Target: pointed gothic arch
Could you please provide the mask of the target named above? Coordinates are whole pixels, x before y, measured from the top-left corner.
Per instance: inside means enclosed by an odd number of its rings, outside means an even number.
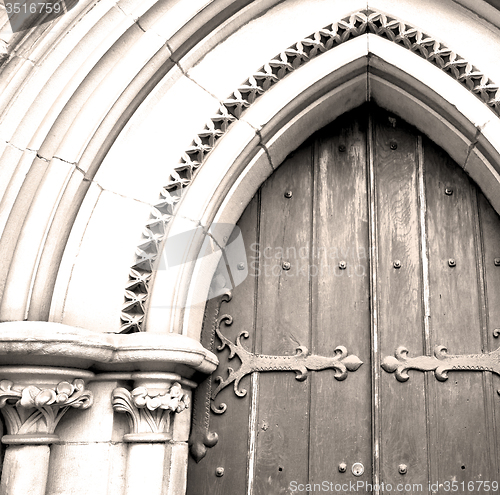
[[[187,232],[197,232],[183,245],[186,259],[193,260],[209,254],[200,255],[212,223],[234,224],[263,181],[278,167],[286,156],[313,133],[346,112],[368,101],[372,101],[398,115],[422,131],[450,154],[479,185],[496,210],[500,212],[500,203],[497,191],[500,186],[500,156],[495,129],[499,129],[497,87],[484,75],[479,76],[475,67],[429,36],[387,15],[369,11],[356,13],[317,32],[286,50],[265,65],[227,100],[219,113],[195,140],[168,186],[162,200],[174,215],[169,216],[166,239]],[[202,321],[204,303],[215,267],[199,261],[178,266],[173,270],[155,271],[145,328],[162,328],[165,333],[181,327],[183,334],[198,339]],[[262,90],[255,80],[259,77],[264,81]],[[476,82],[467,81],[467,70]],[[214,239],[221,246],[224,239]]]
[[[362,13],[372,2],[346,5],[345,0],[133,0],[111,1],[81,0],[73,10],[49,24],[0,40],[0,231],[0,281],[3,354],[20,371],[15,379],[33,379],[20,372],[29,365],[91,367],[97,375],[91,385],[96,401],[88,416],[69,415],[60,425],[61,442],[51,453],[48,492],[96,493],[109,487],[122,492],[125,476],[135,483],[136,493],[159,493],[169,467],[169,492],[184,493],[190,409],[174,425],[175,449],[157,464],[139,467],[140,447],[124,445],[124,427],[111,411],[110,394],[123,380],[168,391],[170,381],[183,378],[186,393],[190,395],[193,373],[210,374],[218,360],[198,342],[203,304],[190,304],[205,298],[213,271],[187,265],[151,276],[165,238],[202,225],[185,245],[187,257],[198,257],[209,226],[216,222],[235,222],[256,190],[289,153],[317,129],[370,99],[395,113],[429,135],[469,173],[500,212],[498,91],[500,42],[500,13],[481,0],[429,0],[377,1],[375,16],[387,13],[364,32]],[[330,35],[320,33],[329,19],[343,26],[334,50],[326,49]],[[21,464],[9,479],[29,483],[40,473],[47,475],[48,464],[29,475]],[[79,445],[104,417],[107,421],[93,445]],[[254,102],[251,93],[258,90],[248,76],[265,82],[277,78]],[[78,472],[68,468],[65,449],[78,448]],[[160,129],[155,142],[140,140],[155,126]],[[440,36],[435,59],[429,56],[434,36]],[[122,167],[129,143],[136,154]],[[166,117],[160,120],[153,108],[159,107]],[[200,170],[188,189],[194,168]],[[81,478],[94,481],[81,487]],[[136,335],[113,335],[121,330]],[[151,205],[157,216],[148,218]],[[314,50],[317,56],[303,64]],[[208,127],[195,134],[208,119]],[[262,66],[260,75],[250,72]]]

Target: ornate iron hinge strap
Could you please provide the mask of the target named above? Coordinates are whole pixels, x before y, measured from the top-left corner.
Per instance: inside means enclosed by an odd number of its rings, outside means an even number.
[[[446,347],[442,346],[436,346],[433,357],[425,355],[411,358],[408,357],[408,350],[404,347],[399,347],[396,351],[394,356],[388,356],[384,358],[381,365],[384,370],[390,373],[395,373],[396,378],[401,382],[409,380],[408,370],[413,369],[423,371],[434,371],[435,376],[438,380],[443,381],[448,380],[448,371],[489,371],[500,375],[500,348],[494,351],[488,353],[484,353],[463,355],[448,355]]]
[[[348,371],[356,371],[363,363],[357,356],[348,354],[347,349],[343,346],[339,346],[334,350],[335,356],[327,357],[309,354],[307,347],[299,345],[294,356],[281,356],[254,354],[245,349],[241,342],[241,337],[248,338],[249,334],[246,330],[239,333],[235,345],[221,333],[220,326],[223,321],[227,325],[231,325],[233,321],[232,316],[225,314],[219,320],[215,330],[222,343],[217,349],[221,351],[227,346],[230,351],[229,359],[233,359],[236,354],[241,362],[241,366],[236,371],[229,367],[228,376],[225,380],[220,376],[214,378],[219,384],[212,394],[211,398],[213,402],[221,390],[234,383],[234,391],[237,396],[242,397],[246,395],[247,391],[240,388],[240,382],[245,376],[254,372],[287,371],[295,371],[297,380],[305,380],[309,371],[318,371],[326,369],[335,369],[334,377],[338,380],[345,380]],[[218,408],[212,401],[211,408],[214,413],[221,414],[226,410],[227,406],[222,402]]]
[[[194,396],[192,429],[189,441],[191,455],[197,463],[206,455],[207,449],[215,446],[219,440],[216,432],[210,431],[209,420],[209,414],[210,408],[214,413],[223,414],[227,408],[226,404],[222,403],[217,407],[214,402],[218,394],[230,384],[234,384],[234,391],[237,396],[242,397],[246,395],[247,391],[240,388],[240,382],[245,376],[255,372],[288,371],[295,371],[297,380],[306,380],[309,371],[319,371],[325,369],[335,369],[334,377],[338,380],[345,380],[348,371],[356,371],[363,363],[357,356],[348,354],[347,349],[343,346],[338,346],[334,351],[334,356],[329,357],[310,355],[308,349],[303,346],[299,346],[295,355],[289,356],[260,355],[249,352],[241,343],[241,337],[248,338],[248,332],[242,331],[236,339],[236,343],[232,342],[221,333],[220,328],[223,321],[226,325],[231,325],[233,321],[232,317],[226,314],[215,320],[210,332],[207,324],[207,332],[202,332],[202,343],[213,351],[215,334],[219,337],[222,344],[216,348],[220,352],[227,346],[230,351],[229,360],[237,356],[242,363],[237,371],[228,366],[228,375],[225,380],[220,376],[215,377],[214,381],[218,382],[218,386],[212,391],[212,378],[208,377],[195,389]],[[223,295],[216,310],[216,315],[220,314],[220,304],[231,299],[230,293]]]
[[[218,441],[218,434],[214,431],[210,431],[210,407],[212,391],[212,376],[208,375],[193,391],[192,420],[192,425],[189,440],[190,453],[193,459],[198,462],[205,457],[208,448],[214,447]],[[213,352],[215,349],[215,330],[222,303],[231,301],[232,295],[231,290],[228,290],[217,298],[208,301],[205,311],[204,322],[201,337],[201,342],[203,346]]]

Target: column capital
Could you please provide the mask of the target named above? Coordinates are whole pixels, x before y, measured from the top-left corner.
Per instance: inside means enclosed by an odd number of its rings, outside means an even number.
[[[130,391],[123,387],[116,388],[112,394],[112,403],[114,411],[128,414],[130,433],[124,435],[124,441],[138,443],[151,443],[164,442],[172,439],[171,416],[181,412],[190,406],[190,398],[185,388],[192,389],[196,383],[183,379],[178,375],[167,373],[138,373],[134,375],[136,387]]]
[[[54,432],[57,425],[62,417],[70,407],[74,408],[87,409],[92,405],[93,398],[92,393],[85,388],[85,381],[95,376],[92,372],[75,369],[11,366],[13,367],[0,367],[0,409],[5,420],[8,434],[2,437],[2,444],[48,444],[58,441],[58,437]]]

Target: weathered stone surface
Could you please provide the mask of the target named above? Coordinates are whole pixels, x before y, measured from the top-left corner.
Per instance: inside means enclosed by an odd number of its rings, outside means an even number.
[[[114,334],[105,334],[49,322],[7,322],[0,324],[0,358],[4,364],[59,366],[71,366],[86,369],[90,368],[105,371],[132,371],[136,370],[147,371],[181,371],[188,375],[196,372],[211,373],[219,363],[214,355],[193,339],[177,334],[168,334],[138,333],[130,335]]]

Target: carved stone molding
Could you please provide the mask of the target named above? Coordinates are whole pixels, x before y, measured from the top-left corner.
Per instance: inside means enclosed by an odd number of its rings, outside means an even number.
[[[188,378],[196,372],[208,374],[214,371],[218,363],[216,356],[192,338],[177,334],[158,334],[142,332],[129,335],[102,333],[52,322],[21,321],[0,323],[0,361],[5,365],[12,365],[74,367],[110,372],[130,372],[153,371],[170,372]]]
[[[407,49],[428,61],[456,80],[485,103],[495,114],[500,115],[500,88],[472,64],[435,38],[401,20],[373,10],[363,10],[352,14],[338,21],[327,25],[279,53],[253,74],[224,101],[219,110],[207,123],[204,130],[198,134],[181,158],[180,162],[174,169],[167,184],[162,188],[159,201],[153,206],[141,240],[137,248],[125,292],[125,298],[121,318],[121,333],[131,333],[141,331],[144,320],[151,278],[168,225],[173,216],[184,190],[191,182],[220,138],[225,134],[232,123],[239,119],[252,103],[280,80],[312,59],[352,39],[368,33],[382,37]]]
[[[58,440],[58,436],[54,432],[60,420],[69,408],[86,409],[93,404],[93,393],[86,389],[84,379],[80,378],[55,382],[52,386],[48,383],[58,374],[56,369],[46,369],[22,368],[18,370],[11,368],[0,368],[0,376],[7,375],[10,379],[0,379],[0,409],[5,420],[8,434],[3,436],[2,443],[9,444],[48,444]],[[74,370],[62,370],[68,375],[83,375],[89,378],[93,373]],[[41,384],[34,378],[32,382],[29,377],[35,375],[52,375],[42,379],[46,383]]]
[[[122,387],[117,388],[113,391],[112,398],[113,409],[117,412],[127,414],[129,422],[130,433],[124,435],[124,440],[130,442],[163,442],[172,438],[171,425],[171,415],[181,412],[188,408],[190,404],[189,396],[184,392],[180,383],[174,382],[167,390],[151,389],[144,386],[135,387],[132,391]]]

